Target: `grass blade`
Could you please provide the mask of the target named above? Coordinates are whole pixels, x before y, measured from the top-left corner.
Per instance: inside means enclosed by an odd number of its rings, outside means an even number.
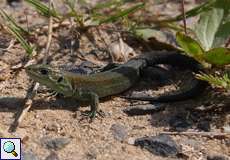
[[[107,8],[108,8],[114,5],[118,5],[123,3],[123,1],[121,0],[113,0],[111,1],[110,1],[102,3],[97,4],[94,8],[91,9],[94,11],[102,9]]]
[[[214,5],[215,5],[216,0],[211,0],[209,1],[204,3],[194,8],[193,8],[185,13],[185,18],[188,18],[196,16],[203,12],[208,10],[209,9]],[[160,22],[170,22],[179,21],[183,20],[183,14],[181,14],[177,16],[176,17],[164,20],[160,20]]]
[[[34,48],[30,46],[30,45],[23,37],[18,31],[17,29],[12,26],[8,26],[8,28],[12,35],[14,35],[17,40],[19,41],[22,46],[26,51],[28,55],[31,55],[34,49]]]
[[[197,74],[196,77],[201,80],[207,81],[208,82],[216,87],[222,87],[220,88],[230,89],[230,78],[228,74],[224,74],[223,76],[218,76],[209,74],[201,73],[202,74]]]
[[[136,11],[144,7],[145,4],[143,3],[139,4],[138,4],[128,9],[122,11],[116,14],[111,16],[108,18],[104,20],[102,20],[98,23],[100,24],[113,22],[118,20],[119,18],[127,16],[127,15]]]
[[[58,12],[54,9],[50,9],[48,6],[43,3],[39,2],[41,1],[35,0],[24,0],[31,5],[41,14],[46,17],[48,17],[52,16],[56,18],[60,19]]]
[[[24,29],[17,24],[15,20],[4,11],[5,10],[0,9],[0,14],[3,19],[8,22],[18,30],[18,32],[21,32],[23,34],[29,34],[29,32]]]
[[[28,32],[17,24],[13,18],[7,14],[4,10],[0,9],[0,14],[3,19],[7,22],[9,23],[5,23],[6,27],[7,27],[7,31],[13,35],[17,40],[18,41],[19,41],[22,46],[26,51],[27,54],[30,55],[31,55],[34,49],[26,40],[23,36],[24,35],[29,35],[29,32]]]

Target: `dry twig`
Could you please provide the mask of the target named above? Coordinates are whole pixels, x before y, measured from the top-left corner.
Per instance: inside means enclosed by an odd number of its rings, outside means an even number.
[[[210,132],[160,132],[160,134],[174,135],[178,135],[193,136],[198,136],[211,138],[222,139],[230,137],[230,133],[226,133]]]
[[[181,3],[183,17],[183,22],[184,30],[185,34],[187,34],[187,30],[186,21],[185,11],[184,4],[184,0],[182,0],[182,5]]]
[[[15,120],[13,124],[11,126],[9,130],[11,132],[15,132],[18,126],[20,125],[26,114],[28,112],[32,105],[34,96],[36,95],[37,90],[39,86],[39,83],[35,82],[37,83],[33,83],[31,87],[32,89],[33,90],[29,90],[27,95],[25,99],[25,103],[23,108],[19,111],[16,114]],[[43,64],[46,64],[49,54],[50,48],[52,37],[52,32],[53,28],[52,27],[53,23],[53,19],[51,15],[49,18],[48,35],[46,48],[45,53],[43,60]],[[53,0],[50,0],[49,3],[49,8],[50,10],[53,5]]]

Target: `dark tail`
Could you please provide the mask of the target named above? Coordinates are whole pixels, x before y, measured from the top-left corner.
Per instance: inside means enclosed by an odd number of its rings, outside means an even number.
[[[170,65],[173,67],[178,67],[182,69],[188,69],[192,71],[197,73],[201,71],[203,71],[203,66],[197,61],[193,58],[182,54],[177,52],[162,51],[159,51],[151,53],[141,55],[140,58],[146,60],[148,66],[154,66],[158,64],[165,64]]]
[[[204,91],[208,84],[208,83],[203,81],[197,80],[195,80],[191,83],[193,84],[189,84],[190,86],[186,88],[173,93],[168,94],[164,94],[160,96],[153,97],[149,96],[141,96],[137,97],[133,96],[121,96],[121,98],[132,100],[149,101],[153,103],[156,102],[165,102],[165,103],[169,102],[173,102],[185,100],[199,96]]]
[[[165,51],[166,52],[158,52],[150,54],[146,54],[140,57],[147,61],[148,66],[153,66],[159,64],[166,64],[184,69],[188,69],[196,73],[198,73],[202,71],[204,71],[202,65],[194,59],[190,57],[183,55],[179,53]],[[191,83],[186,85],[186,88],[184,88],[178,91],[168,94],[164,94],[160,96],[154,97],[149,96],[137,97],[133,97],[123,96],[122,98],[133,100],[147,101],[154,102],[172,102],[184,100],[195,97],[201,94],[209,84],[205,81],[199,80],[194,77],[191,82]]]

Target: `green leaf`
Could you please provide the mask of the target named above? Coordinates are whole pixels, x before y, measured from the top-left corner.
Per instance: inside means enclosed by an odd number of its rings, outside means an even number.
[[[216,0],[215,4],[214,5],[215,8],[220,8],[224,9],[224,15],[227,16],[230,12],[230,0]]]
[[[228,39],[230,36],[230,21],[228,22],[227,22],[221,25],[218,30],[215,36],[215,39],[213,43],[213,47],[218,47],[226,43]]]
[[[188,36],[187,36],[180,32],[177,32],[176,37],[177,42],[186,53],[195,58],[199,60],[201,60],[204,54],[204,50],[203,49],[197,41]]]
[[[206,52],[206,55],[205,53],[204,58],[207,62],[212,64],[221,66],[224,65],[230,64],[230,49],[228,48],[215,48],[213,49],[212,49]]]
[[[221,24],[223,17],[224,13],[224,9],[218,8],[214,8],[206,12],[203,12],[200,17],[199,21],[195,28],[195,32],[197,37],[201,43],[203,47],[207,50],[211,49],[214,41],[216,32],[217,32],[219,27]]]

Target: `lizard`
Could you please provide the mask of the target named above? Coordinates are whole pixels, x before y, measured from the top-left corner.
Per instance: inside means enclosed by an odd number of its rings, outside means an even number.
[[[44,85],[59,93],[63,94],[66,97],[70,97],[75,99],[81,102],[86,102],[90,104],[90,108],[89,117],[93,119],[98,111],[99,102],[99,98],[108,97],[106,96],[116,95],[125,91],[129,89],[133,86],[140,80],[141,76],[141,72],[146,68],[150,66],[155,66],[159,64],[165,64],[184,69],[188,69],[196,73],[204,70],[201,64],[191,57],[182,54],[177,52],[161,51],[153,51],[153,52],[142,54],[129,60],[125,63],[104,71],[87,75],[77,74],[69,71],[57,70],[48,65],[38,64],[34,64],[27,67],[25,69],[29,77],[43,85]],[[194,78],[191,85],[188,89],[182,90],[175,94],[169,95],[164,95],[157,97],[124,97],[124,98],[136,100],[155,102],[170,102],[184,100],[195,96],[203,91],[207,85],[207,82]]]

